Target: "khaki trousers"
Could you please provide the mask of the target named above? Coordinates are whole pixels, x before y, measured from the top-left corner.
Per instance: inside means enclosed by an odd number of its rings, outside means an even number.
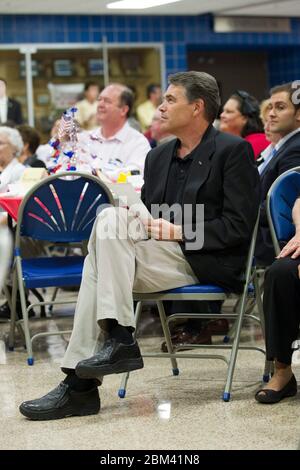
[[[62,367],[74,369],[78,362],[95,354],[99,347],[99,336],[100,332],[99,321],[106,319],[116,319],[120,325],[135,327],[132,292],[146,293],[159,291],[199,283],[177,242],[148,239],[143,225],[139,219],[128,215],[128,210],[121,208],[112,208],[104,209],[98,216],[93,227],[88,246],[88,254],[84,263],[83,275],[76,308],[73,331],[71,337],[70,342],[62,362]]]

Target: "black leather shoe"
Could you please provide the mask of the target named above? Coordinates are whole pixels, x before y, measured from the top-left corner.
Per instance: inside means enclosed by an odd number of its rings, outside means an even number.
[[[129,345],[117,342],[115,338],[109,338],[104,344],[102,349],[95,355],[88,359],[79,362],[76,367],[75,372],[79,378],[96,378],[100,376],[118,373],[123,373],[143,368],[143,361],[138,344],[135,342]]]
[[[59,419],[71,416],[82,416],[96,414],[100,411],[100,399],[98,389],[97,387],[87,391],[81,392],[74,391],[68,384],[61,382],[57,387],[44,396],[38,399],[23,402],[19,408],[20,412],[26,417],[32,420],[48,420]]]
[[[6,320],[11,318],[11,312],[9,307],[8,302],[5,302],[0,308],[0,319]]]
[[[0,320],[9,320],[11,317],[11,313],[10,308],[7,301],[0,307]],[[17,303],[16,308],[17,319],[23,318],[22,312],[21,305],[20,303]],[[35,316],[35,313],[33,309],[31,309],[28,314],[29,318]]]
[[[291,397],[297,394],[297,382],[293,374],[289,381],[281,390],[277,391],[270,389],[261,389],[257,391],[255,395],[255,399],[260,403],[267,404],[272,404],[277,403],[283,399],[287,397]]]

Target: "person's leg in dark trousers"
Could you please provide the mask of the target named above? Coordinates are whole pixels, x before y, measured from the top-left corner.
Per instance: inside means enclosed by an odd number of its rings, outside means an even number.
[[[275,360],[275,373],[265,389],[278,392],[278,395],[271,394],[266,398],[278,400],[294,393],[297,388],[291,367],[292,349],[292,342],[298,337],[300,318],[300,282],[298,268],[300,263],[300,259],[282,258],[275,261],[268,270],[265,277],[265,286],[263,303],[264,307],[266,338],[266,354],[268,360]],[[255,397],[260,401],[264,400],[268,392],[261,392]],[[279,396],[283,389],[287,390],[284,396]]]
[[[184,323],[171,323],[171,338],[174,346],[182,346],[186,344],[212,344],[212,335],[225,334],[228,332],[229,327],[228,320],[224,318],[214,320],[192,319],[185,320]],[[222,301],[163,301],[167,316],[168,315],[179,313],[221,313]],[[161,346],[161,352],[168,352],[166,342],[164,341]]]

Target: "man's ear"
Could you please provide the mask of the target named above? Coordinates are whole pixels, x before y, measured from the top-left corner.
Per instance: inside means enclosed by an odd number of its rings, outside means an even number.
[[[244,126],[247,122],[248,118],[246,116],[242,115],[241,117],[242,121],[244,124]]]
[[[122,115],[125,116],[126,116],[129,110],[129,109],[128,105],[123,105],[122,108]]]
[[[205,104],[203,99],[198,99],[193,102],[194,108],[193,112],[194,116],[196,116],[200,114],[204,114],[205,112]]]

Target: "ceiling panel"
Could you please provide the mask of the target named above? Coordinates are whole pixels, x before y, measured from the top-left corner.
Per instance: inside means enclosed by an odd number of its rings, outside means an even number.
[[[283,16],[300,16],[300,4],[299,0],[267,0],[263,1],[253,0],[182,0],[173,4],[142,10],[109,10],[105,7],[109,0],[67,0],[52,0],[48,1],[44,0],[0,0],[0,14],[88,14],[126,14],[151,15],[155,14],[162,15],[196,15],[210,12],[213,13],[233,15]]]

